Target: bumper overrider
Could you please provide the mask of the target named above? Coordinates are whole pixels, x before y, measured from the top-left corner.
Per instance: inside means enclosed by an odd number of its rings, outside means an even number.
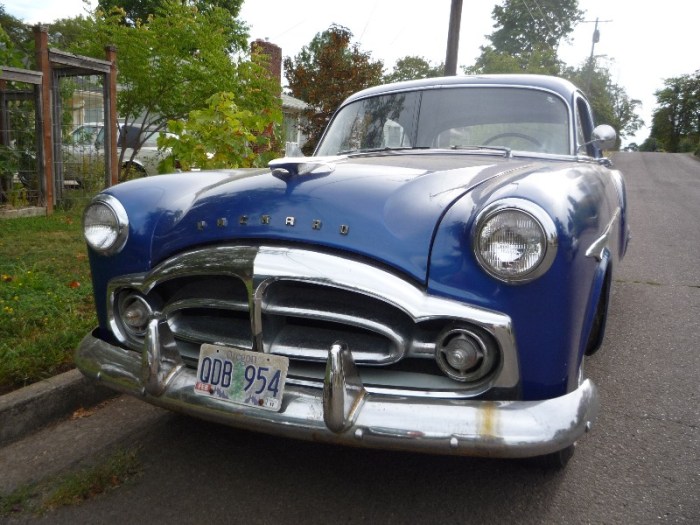
[[[195,393],[196,370],[185,367],[166,321],[153,319],[149,325],[142,354],[109,343],[92,334],[85,336],[76,353],[76,363],[84,374],[115,390],[137,396],[154,405],[226,425],[288,437],[355,446],[458,455],[517,458],[543,455],[558,451],[574,443],[590,428],[598,409],[597,390],[591,380],[584,380],[574,391],[557,398],[540,401],[495,401],[409,397],[368,392],[363,386],[349,349],[342,343],[335,343],[329,350],[323,389],[291,384],[286,386],[281,411],[275,412],[229,402]]]

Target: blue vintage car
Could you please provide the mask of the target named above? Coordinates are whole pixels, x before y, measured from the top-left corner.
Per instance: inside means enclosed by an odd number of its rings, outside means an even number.
[[[269,168],[173,174],[132,181],[104,190],[86,209],[84,219],[99,325],[77,348],[76,363],[86,376],[153,404],[225,424],[290,437],[358,446],[492,457],[541,457],[565,465],[577,440],[592,427],[599,406],[595,385],[583,375],[583,358],[597,351],[603,338],[613,272],[625,253],[628,237],[624,179],[601,154],[616,141],[610,126],[594,127],[591,109],[582,92],[565,80],[544,76],[507,75],[428,79],[370,88],[348,98],[335,113],[313,157],[287,157],[271,162]]]

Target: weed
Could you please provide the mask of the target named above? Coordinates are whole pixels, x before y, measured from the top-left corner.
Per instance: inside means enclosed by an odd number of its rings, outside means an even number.
[[[131,450],[118,450],[107,458],[94,465],[57,477],[47,479],[35,484],[20,487],[9,494],[0,496],[0,517],[25,513],[39,514],[59,507],[79,504],[115,488],[141,473],[141,466],[136,448]]]

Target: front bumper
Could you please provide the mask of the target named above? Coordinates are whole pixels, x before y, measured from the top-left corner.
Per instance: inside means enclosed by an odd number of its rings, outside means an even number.
[[[457,455],[518,458],[537,456],[555,452],[573,444],[589,429],[597,414],[598,400],[596,386],[589,380],[583,381],[577,389],[561,397],[540,401],[489,401],[421,398],[372,394],[365,391],[357,374],[350,351],[338,343],[330,349],[323,389],[290,385],[286,385],[282,409],[277,413],[194,394],[195,371],[183,365],[156,321],[152,321],[148,341],[142,354],[110,344],[92,334],[85,337],[76,352],[76,364],[87,377],[98,380],[112,389],[137,396],[154,405],[226,425],[288,437],[355,446]]]

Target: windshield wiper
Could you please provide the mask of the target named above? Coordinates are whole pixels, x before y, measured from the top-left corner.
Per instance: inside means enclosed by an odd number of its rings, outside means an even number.
[[[500,146],[480,145],[453,145],[449,148],[455,150],[492,150],[499,151],[504,153],[504,157],[508,158],[512,158],[512,150],[509,148]]]
[[[422,149],[429,149],[426,147],[402,146],[403,147],[393,147],[383,146],[385,147],[372,148],[368,148],[344,150],[337,153],[339,155],[361,154],[370,153],[384,152],[395,151],[407,150]]]

